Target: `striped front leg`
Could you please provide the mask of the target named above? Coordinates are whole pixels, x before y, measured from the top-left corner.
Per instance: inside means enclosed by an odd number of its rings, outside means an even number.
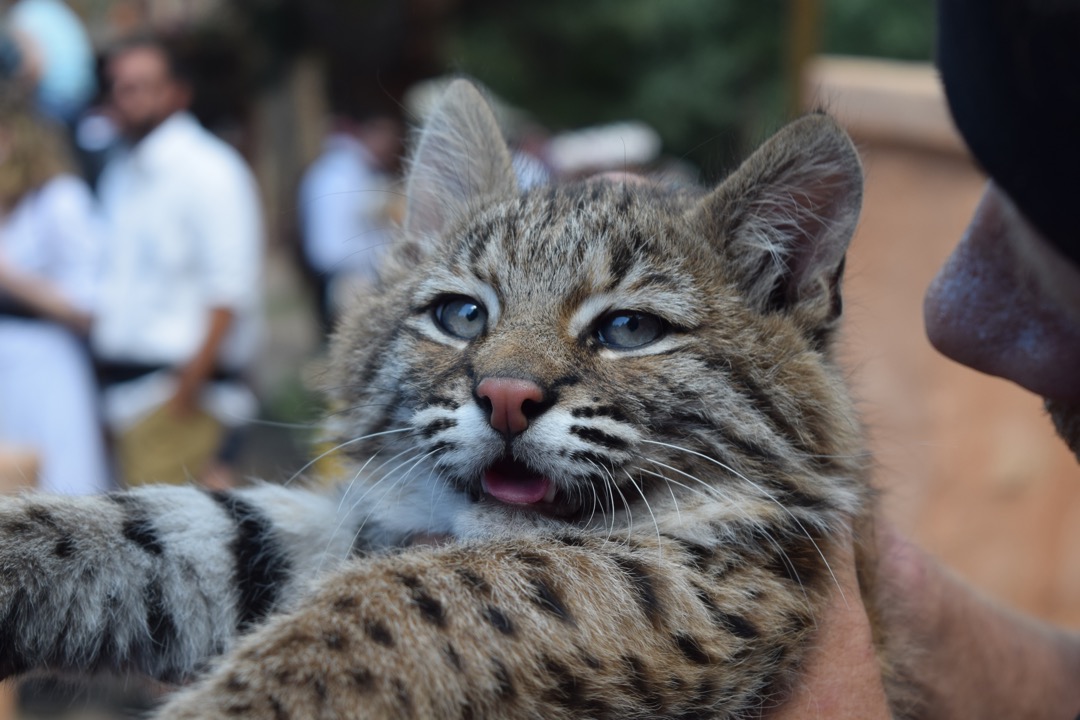
[[[335,502],[317,495],[267,486],[229,493],[209,494],[194,488],[154,487],[99,497],[30,496],[0,499],[0,679],[35,669],[74,671],[139,671],[170,682],[188,678],[208,657],[225,652],[238,634],[295,595],[302,577],[346,554],[350,537],[333,538]]]
[[[547,540],[513,540],[410,551],[360,562],[327,579],[295,612],[276,616],[241,642],[205,680],[176,694],[158,720],[289,720],[307,718],[489,718],[498,720],[608,718],[620,720],[673,717],[728,719],[758,717],[761,707],[780,695],[791,678],[808,635],[819,594],[791,579],[788,569],[769,562],[780,549],[764,548],[758,557],[666,539],[638,538],[632,543],[571,535]]]

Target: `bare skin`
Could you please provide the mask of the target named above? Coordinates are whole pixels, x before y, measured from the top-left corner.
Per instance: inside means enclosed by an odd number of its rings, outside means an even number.
[[[178,370],[177,377],[178,381],[176,391],[169,402],[169,409],[178,417],[188,417],[198,411],[200,394],[214,370],[220,348],[234,317],[233,312],[225,308],[213,308],[209,311],[210,317],[208,331],[196,355],[185,365]],[[213,458],[197,479],[199,484],[212,491],[226,490],[235,487],[236,481],[232,469],[224,463]]]
[[[929,620],[923,631],[937,642],[925,659],[923,680],[932,692],[929,718],[991,717],[1072,718],[1080,711],[1080,686],[1075,682],[1080,675],[1080,638],[1011,611],[973,590],[961,580],[928,557],[915,559],[914,569],[924,574],[924,593],[914,598]]]
[[[929,693],[927,720],[984,717],[1047,719],[1075,717],[1080,708],[1080,637],[1020,615],[983,596],[914,545],[889,529],[882,533],[879,572],[889,580],[890,595],[903,604],[903,614],[914,622],[892,631],[907,632],[922,651],[919,666],[923,674],[918,680]],[[787,703],[768,717],[779,720],[890,718],[869,640],[869,621],[856,593],[845,591],[846,601],[837,593],[826,617],[821,621],[820,640],[808,661],[807,672]],[[835,569],[844,587],[854,580],[854,561]]]
[[[112,115],[125,136],[132,142],[138,142],[173,114],[188,108],[193,98],[190,87],[171,76],[167,58],[156,48],[139,46],[122,51],[110,58],[107,69],[112,88],[110,98]]]
[[[35,310],[43,316],[60,323],[80,334],[85,334],[90,330],[91,316],[68,301],[59,290],[47,281],[20,272],[9,266],[0,259],[0,289]]]
[[[807,669],[802,679],[783,706],[768,715],[771,720],[804,720],[817,718],[835,720],[887,720],[890,716],[880,673],[875,655],[869,619],[860,598],[853,546],[849,543],[839,552],[833,554],[831,563],[838,585],[825,616],[819,619],[819,641],[811,650],[806,662]]]
[[[213,373],[220,348],[233,318],[233,311],[218,307],[209,309],[209,320],[207,333],[195,356],[177,371],[178,387],[170,403],[171,410],[178,416],[189,416],[197,410],[200,391]]]

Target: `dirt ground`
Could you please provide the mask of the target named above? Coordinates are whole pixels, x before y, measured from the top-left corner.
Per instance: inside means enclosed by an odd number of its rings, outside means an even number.
[[[1080,467],[1054,435],[1038,398],[1003,381],[970,371],[936,354],[925,338],[922,325],[922,296],[934,274],[961,235],[982,191],[983,178],[965,156],[866,142],[861,143],[867,178],[864,214],[849,257],[845,294],[846,322],[843,352],[869,429],[879,485],[886,489],[886,517],[974,584],[1013,607],[1071,626],[1080,628]]]

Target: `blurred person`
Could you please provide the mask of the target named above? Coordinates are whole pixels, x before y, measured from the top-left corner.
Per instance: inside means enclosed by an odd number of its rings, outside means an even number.
[[[95,94],[96,88],[94,52],[83,23],[75,12],[61,0],[19,0],[13,4],[4,17],[4,23],[16,39],[21,50],[21,62],[20,73],[35,90],[38,108],[44,114],[70,126]]]
[[[39,457],[39,488],[48,492],[81,494],[103,492],[111,487],[97,408],[97,392],[83,339],[90,326],[96,282],[97,258],[101,241],[100,222],[89,188],[74,174],[61,131],[13,99],[0,99],[0,442],[31,448]]]
[[[1043,397],[1058,432],[1080,461],[1080,236],[1072,208],[1079,190],[1080,145],[1075,132],[1080,123],[1080,48],[1080,5],[1050,0],[939,0],[938,61],[953,117],[972,153],[992,178],[966,232],[928,290],[924,317],[931,343],[945,355],[976,370],[1005,378]],[[902,619],[888,628],[919,649],[914,677],[927,696],[926,718],[1074,718],[1080,713],[1080,635],[1010,611],[980,594],[887,526],[879,528],[877,580],[885,586]],[[859,604],[855,568],[850,560],[836,571],[845,596],[836,596],[831,614],[822,619],[818,647],[793,698],[770,718],[888,718],[864,608]]]
[[[316,287],[320,317],[326,329],[331,329],[333,321],[359,284],[373,282],[379,259],[391,240],[399,196],[394,190],[395,178],[392,173],[402,150],[402,130],[400,120],[388,114],[368,111],[336,115],[318,157],[305,172],[299,187],[298,208],[303,258]]]
[[[156,40],[139,38],[115,48],[106,65],[113,117],[127,144],[105,168],[98,184],[108,230],[100,313],[91,337],[104,389],[104,415],[114,433],[122,471],[126,482],[183,482],[191,477],[212,487],[229,486],[239,430],[256,411],[256,400],[241,376],[257,350],[263,232],[260,203],[253,176],[237,151],[204,129],[188,111],[193,94],[182,65],[166,45]]]
[[[535,123],[521,121],[514,129],[513,133],[507,133],[510,146],[512,163],[520,189],[524,191],[539,186],[551,183],[555,175],[548,156],[548,148],[550,136],[546,129]]]

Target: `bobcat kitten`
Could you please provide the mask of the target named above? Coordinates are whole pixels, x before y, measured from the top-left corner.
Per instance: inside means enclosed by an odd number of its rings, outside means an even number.
[[[453,83],[422,134],[410,168],[406,226],[374,292],[360,301],[335,337],[327,390],[337,407],[332,422],[355,466],[336,493],[265,486],[218,494],[187,488],[149,488],[98,498],[25,497],[0,503],[0,677],[37,669],[138,671],[171,681],[192,678],[215,655],[208,673],[165,705],[164,718],[750,718],[777,703],[793,680],[832,582],[827,560],[835,539],[869,513],[866,459],[857,421],[829,348],[840,315],[842,262],[861,207],[861,168],[850,139],[825,115],[808,116],[783,129],[713,191],[602,178],[518,192],[508,153],[489,108],[471,84]]]

